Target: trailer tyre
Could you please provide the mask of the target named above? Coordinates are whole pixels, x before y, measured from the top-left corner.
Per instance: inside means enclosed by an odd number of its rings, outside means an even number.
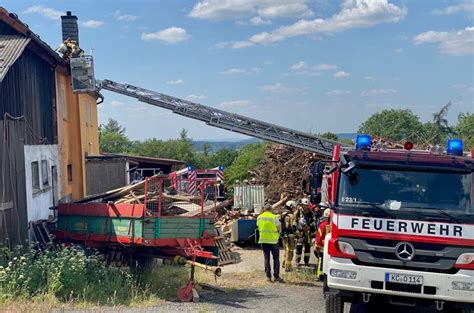
[[[153,256],[139,255],[132,255],[130,259],[130,267],[134,270],[142,271],[146,270],[150,270],[153,268],[155,260]]]
[[[325,301],[326,313],[343,313],[344,305],[344,303],[341,297],[337,295],[333,294],[326,294]]]

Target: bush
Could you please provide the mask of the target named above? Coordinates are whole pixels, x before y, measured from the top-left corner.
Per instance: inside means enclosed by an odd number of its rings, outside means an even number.
[[[18,298],[29,298],[42,295],[52,295],[60,301],[83,301],[101,304],[120,304],[130,302],[132,293],[135,283],[134,278],[129,270],[112,267],[106,265],[99,254],[85,255],[81,248],[73,247],[52,248],[42,251],[30,249],[24,253],[18,248],[7,256],[8,262],[0,268],[0,295],[2,302]]]
[[[108,305],[155,305],[163,300],[175,300],[178,289],[184,285],[189,278],[189,271],[185,267],[177,266],[164,266],[152,268],[147,271],[132,270],[128,267],[118,267],[108,266],[103,258],[99,253],[85,254],[83,249],[79,246],[60,246],[53,247],[40,251],[30,248],[25,251],[20,247],[12,251],[7,249],[0,249],[0,300],[0,304],[9,305],[16,305],[21,300],[34,306],[35,302],[45,300],[54,306],[62,302],[77,304]]]

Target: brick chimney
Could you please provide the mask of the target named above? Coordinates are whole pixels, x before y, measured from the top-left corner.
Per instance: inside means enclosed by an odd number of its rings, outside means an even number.
[[[77,20],[78,20],[77,16],[71,14],[71,11],[67,11],[65,16],[61,16],[62,26],[62,35],[63,41],[69,38],[70,38],[74,40],[79,44],[79,35],[78,24]]]

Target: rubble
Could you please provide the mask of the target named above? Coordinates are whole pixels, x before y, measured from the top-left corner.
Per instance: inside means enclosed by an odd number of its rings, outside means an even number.
[[[129,185],[106,192],[102,194],[90,196],[80,200],[76,203],[98,202],[96,201],[118,204],[141,204],[146,203],[149,214],[158,213],[158,207],[161,207],[161,214],[164,216],[180,215],[185,216],[196,216],[200,214],[202,209],[206,214],[213,213],[218,209],[222,209],[223,205],[216,205],[216,201],[210,200],[205,201],[201,207],[202,200],[201,196],[182,193],[178,193],[172,186],[164,187],[162,193],[159,192],[159,185],[149,185],[145,193],[146,184],[144,180],[135,184]],[[169,175],[162,175],[158,174],[149,178],[152,183],[154,181],[167,180]],[[229,204],[228,200],[224,205]],[[159,204],[161,201],[161,206]]]
[[[289,199],[299,198],[304,196],[302,185],[303,180],[307,179],[312,162],[321,159],[316,154],[292,147],[277,144],[271,146],[267,153],[265,158],[259,165],[254,172],[250,173],[257,181],[265,186],[265,194],[269,203],[275,203],[281,200],[282,193]]]

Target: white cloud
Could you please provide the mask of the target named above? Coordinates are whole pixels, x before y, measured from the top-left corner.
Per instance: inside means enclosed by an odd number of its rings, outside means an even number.
[[[231,68],[224,71],[220,72],[220,74],[232,75],[241,74],[253,74],[258,73],[260,72],[260,68],[256,67],[254,67],[249,69],[243,68]]]
[[[250,103],[250,101],[248,100],[236,100],[232,101],[227,101],[221,102],[219,106],[223,108],[232,108],[247,107]]]
[[[246,48],[252,46],[256,44],[246,41],[236,41],[234,42],[221,42],[216,44],[211,48],[222,49],[226,48],[237,49]]]
[[[343,71],[339,71],[337,72],[332,76],[335,78],[345,78],[351,76],[351,74],[347,72]]]
[[[246,18],[244,17],[257,16],[264,18],[297,17],[299,17],[315,15],[314,14],[308,5],[309,0],[199,0],[188,14],[190,17],[202,19],[212,19],[216,20]]]
[[[257,44],[267,44],[282,41],[288,38],[305,35],[330,34],[356,28],[370,27],[382,23],[394,23],[400,21],[407,13],[406,7],[399,7],[390,3],[386,0],[346,0],[340,12],[327,19],[318,18],[313,20],[302,19],[291,25],[280,27],[270,32],[264,32],[251,36],[248,41]]]
[[[317,76],[321,74],[320,71],[331,70],[337,69],[338,65],[328,64],[320,64],[312,66],[303,61],[300,61],[290,66],[289,69],[295,72],[296,74],[301,75]]]
[[[432,11],[433,14],[442,15],[450,15],[455,14],[461,12],[466,12],[470,14],[474,14],[474,2],[471,0],[465,0],[460,3],[440,9],[436,9]]]
[[[469,55],[474,54],[474,27],[466,27],[465,29],[454,31],[441,32],[435,31],[428,31],[415,36],[413,40],[415,44],[433,43],[437,43],[441,52],[448,55],[457,56]]]
[[[204,95],[199,95],[191,94],[187,96],[187,98],[191,99],[200,100],[205,99],[208,97]]]
[[[394,52],[397,53],[402,53],[403,51],[403,49],[402,48],[401,48],[394,49]]]
[[[249,24],[257,26],[262,25],[267,25],[273,23],[269,20],[266,20],[259,16],[256,16],[249,19]]]
[[[294,1],[294,3],[287,3],[290,1],[278,1],[285,3],[261,7],[258,11],[258,15],[269,18],[288,17],[300,17],[313,16],[314,14],[309,8],[306,3],[302,2]]]
[[[374,96],[385,95],[394,94],[398,92],[394,89],[369,89],[371,90],[366,90],[361,92],[361,96]]]
[[[122,13],[121,11],[115,11],[114,14],[116,20],[119,21],[129,22],[134,21],[138,19],[139,19],[139,17],[134,15]]]
[[[158,40],[166,42],[172,44],[178,43],[186,40],[191,36],[187,34],[187,33],[185,29],[178,27],[171,27],[157,32],[151,33],[142,33],[142,37],[141,35],[142,40],[147,41],[151,41]]]
[[[314,67],[315,70],[332,70],[337,69],[338,66],[333,64],[319,64]]]
[[[262,90],[266,92],[282,94],[280,93],[286,93],[291,91],[291,89],[285,86],[280,83],[275,83],[277,84],[270,85],[266,85],[261,87],[261,91]]]
[[[81,23],[81,25],[87,28],[98,28],[105,24],[104,23],[103,21],[93,20],[88,20],[86,21]]]
[[[166,84],[175,85],[184,83],[184,80],[182,79],[179,79],[175,80],[171,80],[166,82]]]
[[[292,70],[298,70],[305,69],[309,66],[303,61],[298,61],[300,62],[296,63],[289,67]]]
[[[65,13],[52,8],[45,7],[40,5],[35,5],[28,8],[22,13],[26,14],[30,14],[35,13],[39,14],[44,17],[53,20],[60,21],[60,17],[65,14]]]
[[[363,77],[364,79],[370,81],[374,81],[375,79],[373,76],[367,75]]]
[[[348,90],[331,90],[327,92],[326,91],[326,95],[330,96],[334,96],[347,95],[352,93]]]

